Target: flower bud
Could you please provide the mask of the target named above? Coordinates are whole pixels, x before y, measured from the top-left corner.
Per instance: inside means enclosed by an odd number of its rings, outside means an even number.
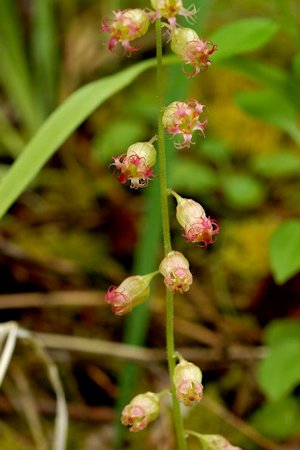
[[[186,147],[189,148],[191,143],[193,131],[199,130],[204,137],[204,131],[207,124],[207,119],[202,122],[198,120],[200,115],[203,111],[204,105],[200,104],[197,100],[192,99],[187,102],[182,102],[176,101],[167,106],[163,114],[162,121],[163,125],[171,135],[181,135],[184,141],[175,143],[175,147],[181,149]]]
[[[151,167],[155,164],[157,152],[153,144],[149,142],[139,142],[130,146],[127,151],[127,157],[132,157],[130,156],[136,155],[142,159],[144,160],[145,164]]]
[[[201,443],[206,450],[242,450],[241,448],[231,445],[223,436],[219,435],[199,434],[198,436]]]
[[[150,275],[141,276],[137,275],[126,278],[118,287],[114,286],[111,286],[106,293],[105,298],[106,303],[111,304],[113,313],[118,316],[122,316],[130,312],[136,306],[144,302],[147,298],[149,296],[150,290],[149,284],[154,274],[148,274]]]
[[[194,30],[190,28],[177,28],[173,31],[171,39],[171,48],[173,52],[180,56],[182,56],[185,52],[186,46],[188,42],[192,41],[196,41],[199,39],[198,35],[195,30]]]
[[[176,216],[179,223],[183,228],[183,235],[190,242],[199,244],[199,246],[206,247],[215,241],[214,236],[219,233],[220,228],[217,222],[207,217],[203,208],[200,204],[193,200],[180,197],[177,193],[173,193],[177,201]]]
[[[156,10],[157,14],[157,18],[163,17],[167,19],[170,25],[175,29],[176,21],[176,15],[181,15],[187,18],[191,18],[196,12],[196,9],[194,5],[187,9],[183,7],[182,0],[151,0],[152,7]]]
[[[176,395],[179,401],[185,405],[189,407],[198,402],[202,399],[203,394],[202,377],[202,372],[197,366],[192,363],[185,360],[183,360],[177,364],[174,371],[173,380],[175,387],[176,391]]]
[[[126,426],[130,426],[130,432],[137,432],[142,430],[146,428],[150,422],[154,421],[158,417],[160,410],[159,400],[157,395],[151,392],[146,392],[146,393],[138,395],[132,399],[130,403],[124,408],[122,412],[121,419],[122,424]]]
[[[194,71],[184,73],[189,77],[195,76],[201,71],[206,70],[211,63],[209,56],[218,48],[210,40],[202,40],[193,29],[187,28],[177,28],[172,32],[171,45],[171,49],[185,61],[185,63],[191,65]]]
[[[172,251],[161,261],[159,268],[160,273],[164,276],[164,281],[168,289],[173,293],[178,292],[182,294],[183,293],[189,290],[191,283],[192,285],[193,278],[191,273],[189,269],[189,262],[180,252],[176,251]]]
[[[115,167],[115,172],[118,171],[116,178],[119,182],[123,184],[130,180],[130,188],[136,189],[147,186],[148,182],[154,175],[152,167],[156,161],[156,150],[152,142],[156,137],[147,142],[139,142],[132,145],[128,148],[127,153],[117,157],[113,157],[114,163],[111,164]]]
[[[130,41],[134,40],[144,35],[148,30],[150,22],[147,13],[141,9],[127,9],[125,10],[120,10],[114,13],[115,18],[109,21],[105,19],[102,22],[102,31],[110,33],[111,36],[108,42],[108,49],[113,50],[119,41],[128,54],[139,49],[131,46]]]

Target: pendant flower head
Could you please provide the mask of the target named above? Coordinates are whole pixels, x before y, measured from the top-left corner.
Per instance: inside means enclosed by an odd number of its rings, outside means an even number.
[[[154,274],[148,274],[150,275],[139,276],[137,275],[126,278],[118,287],[114,286],[110,286],[105,296],[106,303],[111,304],[113,313],[118,316],[122,316],[132,311],[134,307],[144,302],[147,298],[149,296],[150,290],[149,284]]]
[[[199,435],[200,440],[203,444],[207,450],[242,450],[241,448],[231,445],[223,436],[219,435],[200,434],[202,435]]]
[[[177,28],[172,32],[171,45],[171,49],[185,61],[185,63],[191,65],[193,69],[192,73],[184,71],[188,77],[194,77],[201,71],[207,70],[208,66],[211,64],[210,55],[218,48],[211,41],[200,39],[196,32],[190,28]]]
[[[129,147],[126,154],[123,154],[118,157],[113,157],[114,163],[111,164],[116,167],[115,168],[116,177],[119,182],[123,184],[130,180],[130,187],[134,189],[147,186],[148,182],[154,175],[152,167],[156,161],[156,150],[152,143],[156,138],[156,136],[148,142],[139,142],[134,144]]]
[[[193,99],[186,102],[175,101],[168,105],[164,111],[162,119],[163,125],[171,135],[181,135],[184,141],[175,143],[175,147],[180,149],[185,148],[189,148],[192,142],[192,136],[194,131],[199,130],[204,137],[204,131],[207,124],[207,120],[200,122],[199,117],[205,107],[197,101]]]
[[[160,273],[164,276],[164,281],[168,289],[173,293],[177,292],[181,294],[188,291],[192,283],[193,279],[192,275],[189,269],[189,262],[180,252],[176,251],[172,251],[161,261],[159,268]]]
[[[102,27],[102,31],[110,33],[110,38],[108,42],[108,49],[113,50],[118,43],[121,43],[125,51],[129,56],[134,51],[140,50],[138,48],[131,46],[130,42],[144,35],[148,30],[150,22],[147,13],[141,9],[128,9],[124,10],[120,10],[114,13],[115,18],[111,20],[103,19],[101,27]]]
[[[203,208],[199,203],[191,199],[186,199],[181,197],[177,194],[173,193],[177,201],[176,216],[177,220],[183,228],[183,236],[187,238],[188,241],[199,244],[200,247],[205,247],[215,242],[215,235],[219,233],[220,228],[217,222],[207,217]]]
[[[183,360],[177,364],[174,371],[173,380],[175,386],[177,399],[186,406],[190,407],[197,403],[201,400],[203,395],[202,376],[202,372],[197,366],[192,363],[185,360]]]
[[[130,403],[124,408],[122,412],[121,419],[122,424],[126,426],[130,426],[130,432],[137,432],[142,430],[146,428],[150,422],[154,421],[158,417],[160,410],[159,400],[157,395],[151,392],[146,392],[146,393],[138,395],[132,399]]]
[[[183,7],[182,0],[151,0],[151,6],[155,9],[156,13],[156,18],[162,18],[160,17],[166,18],[173,29],[175,28],[176,22],[176,15],[181,15],[188,19],[192,18],[192,16],[196,14],[196,9],[194,5],[187,9]]]

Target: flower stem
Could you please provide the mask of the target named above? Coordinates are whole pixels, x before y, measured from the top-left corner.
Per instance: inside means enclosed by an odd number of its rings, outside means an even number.
[[[163,82],[162,47],[162,24],[160,20],[156,20],[156,43],[157,65],[157,96],[158,118],[158,136],[159,158],[159,171],[160,187],[161,207],[164,249],[165,256],[172,250],[171,243],[169,219],[168,204],[168,196],[166,176],[166,158],[165,149],[164,130],[162,122],[163,108]],[[175,367],[175,361],[174,357],[175,353],[174,334],[174,306],[173,295],[170,291],[166,290],[166,339],[167,353],[170,381],[173,406],[173,418],[176,431],[178,448],[180,450],[187,450],[184,431],[179,402],[176,396],[173,380],[173,375]]]

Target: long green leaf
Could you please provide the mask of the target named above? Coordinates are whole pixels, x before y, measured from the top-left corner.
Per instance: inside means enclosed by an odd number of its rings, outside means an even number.
[[[2,180],[0,186],[0,218],[4,215],[17,198],[26,188],[42,167],[53,154],[76,128],[100,105],[111,96],[131,83],[139,74],[155,65],[155,59],[150,59],[134,65],[116,74],[88,84],[78,90],[73,94],[61,105],[52,113],[25,148],[22,153]]]
[[[298,112],[296,106],[285,96],[278,91],[270,90],[258,90],[260,91],[242,92],[237,94],[235,98],[239,106],[252,115],[260,119],[278,127],[285,131],[300,145],[300,132],[297,120],[297,114]]]
[[[218,51],[213,56],[213,62],[222,61],[236,55],[256,50],[266,44],[273,36],[279,28],[277,24],[269,19],[261,18],[252,18],[248,19],[242,19],[224,26],[219,29],[210,37],[212,41],[218,45]]]
[[[32,10],[32,49],[35,68],[35,77],[41,105],[39,105],[42,109],[45,117],[52,111],[55,100],[58,64],[58,58],[57,37],[56,24],[54,16],[54,4],[53,0],[35,0]]]
[[[24,40],[22,34],[22,26],[20,18],[17,12],[16,5],[14,0],[0,0],[0,57],[1,63],[0,80],[3,87],[16,109],[16,113],[21,117],[29,132],[33,132],[37,129],[39,121],[35,106],[35,101],[28,63],[24,46]]]

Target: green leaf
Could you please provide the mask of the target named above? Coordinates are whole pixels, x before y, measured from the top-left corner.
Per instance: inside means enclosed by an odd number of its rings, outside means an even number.
[[[300,77],[300,53],[297,53],[293,59],[292,64],[294,74],[298,77]]]
[[[144,122],[132,118],[114,120],[101,134],[97,135],[93,142],[93,149],[98,159],[104,163],[113,163],[112,156],[117,156],[126,152],[128,146],[134,142],[141,141],[146,134]]]
[[[78,90],[73,94],[61,105],[52,113],[25,148],[20,156],[12,166],[7,174],[2,178],[0,186],[0,217],[2,217],[13,203],[24,190],[46,162],[74,130],[100,105],[111,96],[130,84],[133,80],[145,70],[155,66],[157,60],[151,59],[134,65],[116,74],[88,84]]]
[[[251,166],[258,174],[266,177],[271,179],[276,178],[285,177],[298,176],[300,171],[300,155],[290,151],[282,151],[277,153],[267,154],[259,154],[254,156],[251,162]]]
[[[34,0],[32,8],[32,50],[35,70],[34,73],[39,100],[41,104],[39,105],[45,116],[52,110],[56,97],[56,84],[58,77],[58,59],[57,36],[56,23],[54,15],[54,4],[53,0],[43,0],[42,2],[38,0]]]
[[[273,233],[270,244],[269,253],[271,268],[275,281],[279,284],[283,284],[290,278],[299,272],[300,268],[300,220],[293,219],[284,223]]]
[[[195,149],[203,156],[208,160],[220,166],[223,170],[225,165],[230,166],[230,150],[228,145],[224,142],[215,138],[206,138],[200,146]]]
[[[224,176],[223,183],[223,193],[226,201],[231,207],[241,209],[245,209],[252,208],[260,206],[263,202],[265,198],[265,190],[263,185],[258,181],[254,178],[246,174],[230,174]]]
[[[268,19],[262,18],[251,18],[249,19],[242,19],[224,26],[215,32],[210,38],[218,47],[218,51],[213,56],[213,61],[216,62],[229,58],[233,56],[258,49],[268,42],[280,27],[274,22]]]
[[[287,341],[295,341],[300,342],[300,319],[286,319],[284,320],[276,320],[272,322],[265,328],[264,333],[264,341],[267,345],[272,347],[276,347],[280,346],[282,342]]]
[[[1,62],[0,81],[3,87],[23,121],[27,127],[28,131],[33,132],[37,129],[39,122],[39,118],[37,113],[32,81],[25,50],[24,41],[22,34],[22,24],[17,9],[16,2],[11,0],[0,0],[0,58]]]
[[[289,394],[300,383],[300,340],[297,341],[292,339],[287,341],[283,341],[279,346],[271,350],[271,352],[259,365],[257,374],[260,387],[268,398],[272,400],[278,400]]]
[[[287,397],[274,402],[267,403],[254,413],[250,420],[257,430],[271,438],[281,440],[289,438],[292,435],[298,431],[300,420],[300,410],[299,403],[294,397]]]
[[[297,121],[297,109],[291,101],[285,96],[276,91],[270,90],[262,90],[258,91],[254,91],[240,93],[234,98],[240,107],[253,116],[278,127],[285,131],[298,143],[300,143],[300,133]]]
[[[183,158],[179,158],[172,164],[172,170],[170,174],[170,184],[174,189],[182,192],[191,194],[208,193],[218,185],[217,177],[213,170],[206,166],[196,162],[188,160],[184,160]]]

